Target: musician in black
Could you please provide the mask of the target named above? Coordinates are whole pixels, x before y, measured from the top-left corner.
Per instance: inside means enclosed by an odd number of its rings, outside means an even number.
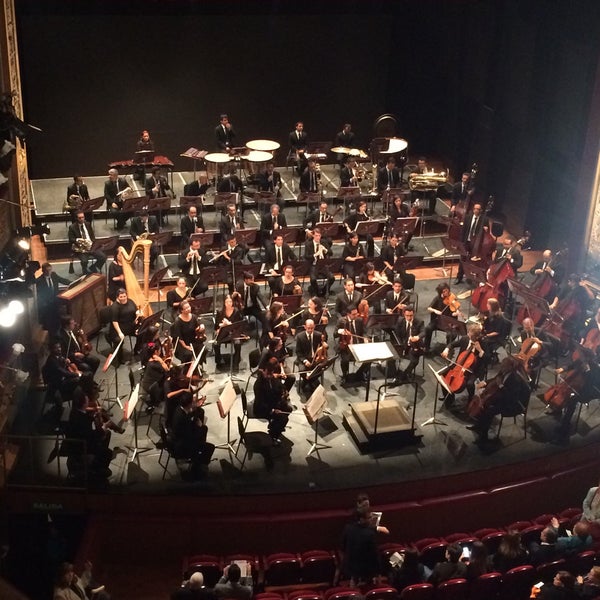
[[[386,313],[389,314],[395,313],[400,315],[409,304],[411,304],[411,294],[404,290],[401,278],[397,278],[393,280],[392,289],[386,293],[384,301],[385,309]]]
[[[395,266],[397,260],[405,255],[406,253],[405,247],[400,242],[399,236],[393,233],[390,237],[388,243],[383,245],[381,251],[380,255],[384,265],[389,273],[393,273],[397,272],[401,275],[401,271],[396,271]]]
[[[194,294],[204,294],[208,289],[208,283],[202,279],[202,267],[210,262],[211,255],[205,249],[201,247],[200,239],[196,239],[190,242],[189,247],[185,249],[179,254],[178,263],[178,268],[186,277],[189,286],[194,288]]]
[[[316,228],[313,231],[313,239],[309,239],[305,242],[304,255],[306,261],[311,265],[310,272],[310,284],[309,291],[312,296],[326,295],[333,284],[335,279],[329,268],[322,264],[324,259],[332,257],[331,250],[331,242],[322,239],[320,229]],[[319,292],[318,277],[326,278],[327,282],[325,291],[321,295]]]
[[[261,295],[258,284],[255,283],[253,274],[249,272],[243,272],[243,278],[236,283],[236,291],[241,295],[242,313],[245,317],[253,316],[257,322],[261,324],[261,328],[264,328],[265,313],[264,312],[266,304]]]
[[[317,168],[317,164],[314,159],[309,160],[306,168],[300,176],[300,190],[303,194],[308,192],[315,193],[319,192],[320,180],[321,175],[319,170]]]
[[[67,187],[67,191],[65,204],[63,208],[64,212],[70,212],[74,221],[76,217],[76,212],[80,209],[83,202],[90,199],[88,188],[80,174],[73,177],[73,183]],[[86,219],[91,222],[93,218],[93,211],[89,211],[86,215]]]
[[[466,201],[472,188],[471,182],[470,180],[472,175],[468,172],[464,172],[461,177],[461,181],[454,184],[452,188],[451,203],[451,211],[454,212],[458,203],[462,201]]]
[[[261,240],[264,247],[267,248],[272,244],[272,237],[278,230],[287,226],[287,221],[285,215],[281,212],[278,204],[273,204],[270,209],[270,213],[262,215],[260,226]]]
[[[235,298],[229,295],[226,296],[223,303],[223,308],[216,313],[215,321],[217,328],[215,332],[215,340],[219,339],[219,328],[241,321],[243,319],[243,315],[236,305],[236,300],[240,295],[234,292]],[[238,370],[241,358],[241,339],[233,340],[233,345],[232,368],[234,371]],[[223,363],[221,352],[221,342],[214,341],[213,348],[215,361],[217,368],[222,367]]]
[[[141,132],[141,136],[136,145],[136,151],[143,154],[136,154],[134,161],[137,166],[134,175],[134,180],[145,183],[146,172],[145,169],[146,163],[150,162],[150,156],[153,157],[155,148],[150,136],[149,131],[145,130]]]
[[[219,118],[219,124],[215,129],[216,148],[220,152],[232,153],[231,152],[235,144],[235,139],[236,135],[232,125],[229,121],[227,114],[221,114]]]
[[[70,362],[63,353],[61,343],[58,339],[50,344],[50,352],[42,368],[42,372],[43,380],[50,390],[60,392],[60,401],[57,401],[57,406],[60,406],[63,399],[69,399],[72,395],[75,389],[79,386],[83,387],[88,393],[92,393],[95,387],[91,371],[80,371],[70,367]]]
[[[227,282],[229,293],[232,294],[234,290],[234,280],[238,279],[243,267],[242,264],[247,250],[246,246],[239,244],[235,236],[225,238],[226,242],[224,250],[218,256],[216,260],[216,264],[227,268]]]
[[[162,175],[161,167],[156,166],[152,168],[151,174],[147,179],[145,183],[145,192],[148,198],[162,198],[166,197],[171,189],[168,183],[167,178]]]
[[[335,309],[338,314],[343,317],[347,315],[350,310],[353,306],[358,306],[358,304],[362,298],[362,294],[355,290],[355,284],[353,279],[347,278],[344,282],[344,291],[340,292],[336,297]]]
[[[483,336],[482,344],[486,352],[486,356],[490,357],[496,351],[502,346],[508,334],[506,330],[509,326],[509,322],[504,317],[499,301],[495,298],[489,298],[487,301],[487,313],[484,319],[483,326]]]
[[[333,222],[333,215],[328,213],[328,205],[326,201],[322,200],[317,208],[309,212],[307,216],[303,220],[303,226],[306,231],[311,231],[321,223],[326,222]]]
[[[473,204],[473,211],[468,213],[464,220],[461,233],[462,241],[468,253],[466,258],[475,257],[481,249],[481,241],[484,231],[488,230],[487,218],[482,213],[482,207],[480,203]],[[460,261],[455,284],[463,283],[464,271],[462,265]]]
[[[356,231],[359,222],[369,221],[370,217],[367,211],[367,204],[365,200],[360,200],[357,206],[357,210],[352,212],[344,221],[344,225],[349,233]],[[367,257],[370,258],[374,256],[374,240],[371,234],[367,233],[368,234],[361,234],[359,237],[361,241],[366,240],[367,248]]]
[[[285,362],[289,354],[286,348],[282,337],[275,336],[269,340],[268,344],[263,348],[258,365],[258,369],[265,369],[271,364],[273,359],[277,360],[279,367],[280,379],[282,384],[288,393],[294,386],[296,378],[289,370],[286,366]]]
[[[273,292],[276,279],[280,279],[280,276],[283,272],[283,267],[292,260],[296,261],[296,256],[290,246],[283,241],[283,236],[279,234],[275,234],[273,243],[268,246],[265,253],[265,264],[269,274],[267,277],[268,283]]]
[[[551,278],[555,285],[560,285],[564,276],[564,267],[562,263],[562,258],[559,253],[555,254],[549,249],[545,249],[543,253],[541,260],[535,263],[535,265],[530,269],[530,273],[537,277],[545,274]],[[545,298],[550,301],[554,298]]]
[[[459,311],[452,311],[450,305],[449,299],[450,295],[450,288],[447,284],[443,283],[436,286],[436,295],[431,302],[427,309],[430,314],[430,321],[425,330],[425,350],[430,351],[431,339],[434,331],[438,330],[438,322],[437,317],[442,314],[456,319],[459,315]],[[449,332],[446,333],[446,344],[449,344],[454,336]]]
[[[205,326],[200,321],[192,312],[191,306],[188,300],[185,300],[180,303],[179,310],[179,315],[171,327],[170,332],[175,347],[174,354],[182,363],[189,364],[194,361],[202,349],[206,340]],[[202,364],[206,362],[205,355],[201,361]]]
[[[369,341],[365,336],[365,325],[363,320],[359,316],[357,305],[352,305],[348,310],[346,315],[338,320],[335,332],[334,337],[338,339],[338,347],[340,358],[340,363],[342,374],[342,384],[348,380],[349,364],[353,360],[353,356],[351,352],[348,348],[348,344],[357,344]],[[368,377],[367,369],[370,367],[367,363],[362,363],[356,373],[357,378],[367,381]]]
[[[404,370],[400,369],[397,372],[397,377],[393,384],[396,385],[403,383],[413,374],[424,351],[423,342],[425,335],[425,330],[423,321],[415,317],[414,307],[408,304],[404,310],[403,318],[398,321],[395,330],[395,337],[401,353],[401,358],[407,358],[409,362],[408,366]]]
[[[357,162],[355,158],[350,156],[345,159],[345,166],[341,169],[340,174],[340,186],[343,187],[358,186],[359,184],[358,176],[357,171]]]
[[[94,231],[90,222],[86,222],[84,213],[81,211],[75,211],[76,221],[70,225],[68,231],[68,239],[73,251],[79,255],[82,271],[84,275],[94,272],[100,272],[106,261],[106,256],[101,250],[91,250],[95,237]],[[88,268],[90,259],[95,260],[95,264]]]
[[[290,147],[288,157],[296,159],[297,171],[300,176],[303,173],[306,167],[306,161],[304,151],[308,144],[308,138],[307,134],[304,130],[304,126],[302,122],[296,122],[294,131],[290,132],[289,137],[289,145]]]
[[[204,232],[205,229],[202,215],[198,215],[198,210],[196,206],[189,206],[187,215],[182,218],[180,226],[181,234],[181,246],[186,248],[190,243],[190,237],[194,234]]]
[[[59,290],[59,284],[66,285],[70,284],[71,282],[55,273],[51,264],[46,262],[41,265],[42,273],[35,281],[36,287],[38,318],[41,326],[48,331],[50,335],[54,335],[60,326],[59,313],[57,297]]]
[[[334,143],[334,147],[342,147],[352,149],[357,147],[356,141],[356,137],[352,129],[352,125],[349,123],[345,123],[342,130],[336,134]],[[338,161],[342,161],[345,155],[341,154],[338,154]]]
[[[300,379],[300,387],[307,396],[311,395],[319,384],[319,378],[315,377],[308,380],[306,371],[311,371],[316,365],[315,360],[315,354],[317,350],[325,340],[320,332],[315,330],[315,322],[311,319],[307,319],[304,324],[304,330],[296,336],[296,361],[301,371],[305,372]]]
[[[107,297],[113,302],[116,300],[118,290],[125,285],[125,279],[123,271],[123,257],[120,249],[116,249],[114,256],[113,261],[110,265],[108,271]]]
[[[391,155],[387,161],[386,166],[378,171],[378,191],[382,192],[387,189],[391,189],[400,187],[400,172],[396,165],[396,161]]]
[[[198,173],[196,180],[184,186],[184,196],[204,196],[211,185],[206,171],[202,171]],[[203,199],[199,199],[200,204]]]
[[[228,170],[228,173],[221,179],[217,185],[217,192],[222,193],[235,193],[240,194],[239,200],[240,206],[243,211],[243,201],[241,195],[243,191],[243,183],[237,174],[235,165],[231,165]]]
[[[510,235],[506,235],[501,244],[497,244],[493,262],[497,263],[501,260],[506,258],[512,267],[515,274],[522,265],[523,263],[523,258],[518,245],[514,237]]]
[[[298,294],[302,294],[302,288],[298,279],[294,275],[294,268],[290,265],[284,265],[281,276],[277,277],[268,277],[269,284],[273,297],[277,296]]]
[[[74,319],[70,315],[66,315],[61,318],[61,328],[59,332],[59,339],[61,346],[62,355],[66,357],[77,366],[80,371],[88,373],[93,377],[99,367],[100,361],[97,357],[91,355],[90,351],[84,352],[81,342],[80,344],[81,339],[76,331],[77,325]]]
[[[130,228],[130,233],[131,237],[134,242],[139,239],[146,239],[151,234],[158,234],[160,230],[157,218],[153,215],[149,215],[148,210],[142,210],[139,214],[131,219]],[[153,240],[150,250],[150,267],[153,271],[155,267],[156,260],[159,254],[159,245]]]
[[[280,208],[280,210],[283,210],[285,204],[283,200],[281,192],[282,184],[281,176],[279,172],[274,170],[274,163],[269,161],[266,165],[266,170],[260,174],[258,185],[260,191],[267,192],[273,192],[275,195],[276,201]]]
[[[360,272],[364,266],[365,258],[365,253],[363,247],[359,242],[359,237],[357,233],[353,232],[348,235],[348,240],[344,247],[342,254],[343,261],[342,270],[344,277],[354,279]]]
[[[567,281],[560,286],[551,304],[549,305],[551,309],[556,310],[560,313],[568,306],[571,305],[568,316],[561,321],[562,327],[572,337],[576,337],[583,327],[583,320],[588,309],[595,298],[593,291],[586,285],[581,282],[581,277],[577,274],[573,273],[568,276]]]
[[[136,334],[136,328],[137,308],[133,300],[129,299],[126,289],[122,288],[118,290],[116,300],[110,307],[111,323],[107,339],[114,348],[127,334],[131,336]]]
[[[242,223],[241,219],[237,213],[235,204],[227,204],[225,214],[221,216],[219,223],[219,229],[222,239],[227,239],[232,236],[234,236],[236,231],[242,228]]]
[[[393,197],[389,205],[388,210],[388,216],[389,220],[392,225],[398,219],[405,218],[409,217],[410,213],[410,207],[407,203],[403,202],[403,197],[397,194],[393,196]]]
[[[125,225],[126,221],[130,218],[131,214],[122,212],[124,200],[123,196],[125,192],[131,189],[125,178],[120,177],[117,169],[112,168],[108,171],[109,179],[105,182],[104,189],[104,194],[107,204],[107,209],[116,220],[116,229],[122,229]]]

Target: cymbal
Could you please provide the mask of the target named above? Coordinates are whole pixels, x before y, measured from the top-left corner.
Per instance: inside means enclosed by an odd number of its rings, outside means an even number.
[[[407,141],[401,138],[389,138],[389,146],[387,150],[381,152],[381,154],[393,154],[402,151],[406,149],[408,145]]]
[[[246,143],[246,147],[252,150],[260,151],[271,152],[280,148],[280,144],[276,141],[263,139],[258,139],[256,140],[252,140]]]
[[[153,150],[139,150],[134,153],[138,155],[150,154],[154,154],[156,152]]]
[[[273,158],[271,153],[266,151],[252,150],[242,158],[246,160],[253,162],[267,162]]]
[[[331,152],[335,153],[344,154],[349,154],[351,153],[351,149],[346,147],[341,146],[338,146],[331,148]]]
[[[368,157],[367,153],[361,149],[358,149],[354,148],[350,150],[348,154],[353,157],[357,157],[362,158],[364,159]]]
[[[229,154],[223,153],[210,153],[205,155],[205,161],[216,163],[223,163],[231,161]]]

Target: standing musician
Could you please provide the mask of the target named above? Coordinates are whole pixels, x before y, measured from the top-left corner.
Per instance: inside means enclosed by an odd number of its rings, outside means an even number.
[[[219,229],[222,239],[226,239],[232,236],[234,236],[236,231],[242,228],[242,221],[237,213],[235,204],[228,204],[226,208],[226,213],[222,215],[219,224]]]
[[[387,189],[398,188],[400,187],[400,171],[396,166],[396,162],[392,155],[387,160],[386,166],[378,171],[378,190],[380,193]]]
[[[154,152],[155,148],[150,136],[149,131],[146,130],[142,131],[140,139],[136,142],[136,152],[144,152],[148,154],[135,155],[134,160],[136,164],[136,169],[133,177],[135,181],[145,183],[146,172],[145,171],[145,164],[149,162],[149,154]]]
[[[179,254],[178,263],[179,270],[185,275],[189,286],[194,288],[196,294],[204,294],[208,289],[208,283],[202,279],[202,267],[209,262],[210,258],[206,250],[201,247],[200,239],[196,239],[191,242],[189,247]]]
[[[342,254],[343,261],[342,272],[344,277],[354,279],[360,272],[364,263],[365,253],[363,248],[359,241],[359,237],[357,233],[353,232],[348,235],[348,239],[344,247]]]
[[[350,233],[356,231],[359,222],[368,221],[370,220],[367,210],[367,203],[363,200],[359,200],[356,211],[352,212],[344,221],[345,229]],[[367,233],[360,236],[362,239],[366,240],[367,248],[367,257],[374,257],[374,240],[371,234]]]
[[[350,156],[345,159],[345,166],[341,169],[340,174],[340,187],[354,187],[359,185],[360,180],[358,175],[357,164],[357,160],[353,157]]]
[[[343,147],[351,149],[357,147],[356,142],[356,137],[352,129],[352,125],[349,123],[345,123],[341,131],[336,134],[334,143],[334,147]],[[338,161],[342,161],[345,155],[341,154],[338,154]]]
[[[327,360],[327,351],[328,347],[325,338],[320,332],[315,330],[315,322],[311,319],[307,319],[304,323],[304,331],[300,332],[296,337],[296,361],[304,372],[301,376],[300,381],[300,386],[306,396],[310,396],[319,385],[319,378],[315,377],[308,379],[306,371],[314,369],[319,363]],[[317,351],[321,348],[321,353]]]
[[[192,363],[196,358],[204,346],[206,339],[205,326],[200,321],[192,312],[191,306],[188,300],[185,300],[180,303],[179,309],[180,313],[170,329],[170,334],[173,340],[174,350],[174,356],[179,359],[182,363],[187,364]],[[206,362],[205,354],[201,361],[201,365]]]
[[[216,341],[220,328],[243,320],[243,316],[240,310],[236,305],[236,297],[240,301],[238,292],[234,292],[234,295],[227,295],[224,299],[223,308],[216,313],[216,319],[217,329],[214,335]],[[238,370],[241,359],[241,340],[234,340],[233,345],[233,357],[232,364],[233,370]],[[221,344],[215,341],[213,348],[215,361],[217,368],[222,367],[224,363],[222,357],[220,348]]]
[[[543,251],[541,260],[537,262],[530,270],[531,275],[540,276],[544,274],[548,275],[556,285],[560,285],[564,276],[564,268],[561,263],[559,254],[553,254],[552,250],[548,249]],[[548,300],[552,300],[554,298],[545,298]]]
[[[41,265],[42,273],[35,281],[36,285],[37,304],[38,318],[41,326],[48,331],[50,335],[54,335],[60,326],[58,302],[57,297],[59,290],[59,284],[66,285],[72,283],[67,279],[62,277],[55,273],[51,264],[46,262]]]
[[[488,232],[487,218],[482,215],[482,205],[479,203],[474,203],[472,212],[468,213],[464,221],[462,228],[462,241],[468,252],[468,258],[476,258],[481,247],[481,239],[484,231]],[[455,284],[461,284],[464,276],[463,267],[460,261]]]
[[[125,285],[125,278],[122,265],[123,257],[119,248],[117,249],[114,255],[113,261],[110,265],[108,271],[108,287],[107,296],[113,303],[116,299],[118,291]]]
[[[391,290],[387,292],[384,300],[386,313],[389,314],[395,313],[402,314],[406,307],[411,304],[411,294],[403,289],[403,286],[401,278],[395,278]]]
[[[400,239],[397,234],[393,233],[389,239],[389,243],[382,246],[381,253],[381,258],[385,266],[390,273],[396,273],[395,264],[398,259],[402,257],[406,254],[406,250],[403,244],[400,243]],[[402,272],[398,271],[399,275]]]
[[[338,320],[334,337],[338,338],[338,346],[342,376],[342,384],[348,380],[349,364],[353,360],[353,356],[348,347],[351,344],[363,343],[370,341],[365,336],[365,325],[363,320],[359,316],[357,305],[349,306],[347,314]],[[366,381],[368,380],[368,373],[369,365],[363,362],[357,371],[356,376]]]
[[[182,248],[190,245],[190,239],[193,234],[204,232],[205,229],[202,215],[198,215],[198,211],[197,207],[192,205],[188,207],[187,215],[182,218],[180,226],[181,234],[181,244]]]
[[[93,228],[90,222],[86,222],[84,213],[79,210],[75,212],[76,221],[69,226],[68,233],[68,237],[72,250],[78,254],[79,256],[83,274],[86,275],[92,272],[100,272],[106,261],[106,256],[101,250],[92,250],[92,245],[95,240],[95,236]],[[94,265],[88,270],[88,266],[90,258],[96,261]]]
[[[203,197],[199,199],[201,206],[203,202],[205,194],[207,193],[208,189],[211,185],[211,183],[208,178],[208,175],[206,171],[199,171],[196,179],[185,186],[184,187],[184,196],[199,196]]]
[[[166,178],[162,174],[161,168],[157,166],[152,168],[151,174],[147,179],[145,183],[145,192],[148,198],[163,198],[170,195],[171,189]]]
[[[525,409],[529,401],[530,392],[529,379],[523,368],[523,364],[511,356],[507,356],[501,363],[497,375],[479,385],[475,396],[466,410],[475,420],[475,424],[466,427],[478,435],[477,443],[488,441],[488,431],[495,416],[504,412],[512,414]]]
[[[139,215],[131,219],[130,228],[130,233],[131,237],[134,242],[139,239],[148,239],[151,234],[158,234],[160,230],[157,218],[153,215],[149,215],[148,210],[141,210]],[[159,251],[159,246],[154,240],[150,248],[150,268],[154,270]]]
[[[482,326],[478,323],[470,323],[467,328],[467,334],[456,339],[446,346],[440,355],[447,360],[454,349],[458,349],[457,363],[462,354],[466,359],[469,355],[473,354],[474,362],[468,371],[463,371],[462,374],[464,381],[462,385],[456,390],[455,395],[466,389],[469,402],[472,398],[475,390],[475,380],[481,378],[484,372],[485,368],[484,358],[485,352],[480,342],[482,331]],[[460,369],[460,364],[464,363],[464,361],[457,365],[451,365],[448,369],[447,374],[453,370],[453,367]],[[450,396],[445,400],[448,405],[453,403],[454,398]]]
[[[67,191],[66,200],[62,210],[65,212],[70,212],[73,219],[76,217],[76,213],[81,207],[84,201],[86,201],[90,199],[88,188],[80,174],[73,177],[73,183],[67,187]],[[86,219],[91,222],[93,218],[93,211],[91,211],[86,215]]]
[[[283,274],[278,277],[273,276],[269,278],[269,284],[273,297],[293,295],[302,295],[302,288],[298,279],[294,275],[294,268],[290,265],[285,265],[282,270]]]
[[[586,285],[581,283],[581,277],[577,274],[572,274],[568,276],[567,280],[559,289],[552,303],[549,305],[551,309],[556,311],[562,316],[561,325],[563,330],[571,337],[575,337],[582,328],[585,315],[587,310],[595,298],[593,291]]]
[[[218,151],[231,154],[234,146],[234,142],[236,135],[232,125],[229,121],[227,114],[221,114],[219,118],[219,124],[215,129],[216,146]]]
[[[362,298],[362,294],[355,290],[355,285],[354,280],[350,278],[346,278],[344,282],[344,291],[340,292],[336,297],[335,310],[341,317],[345,317],[352,307],[357,307]]]
[[[285,344],[288,335],[293,335],[293,331],[290,326],[289,318],[284,309],[284,305],[278,301],[274,301],[266,312],[262,338],[261,339],[261,346],[264,347],[273,339],[277,337]]]
[[[254,412],[256,417],[268,419],[268,433],[275,447],[282,443],[281,436],[285,430],[289,419],[289,415],[293,409],[289,402],[289,394],[284,384],[281,375],[281,368],[277,358],[272,357],[263,368],[259,369],[257,373],[257,379],[254,385]]]
[[[142,130],[141,136],[136,145],[137,151],[154,151],[154,145],[152,141],[148,130]]]
[[[308,135],[304,130],[304,126],[302,122],[296,122],[294,131],[290,132],[289,137],[289,145],[290,147],[288,156],[289,158],[294,157],[296,161],[298,175],[302,175],[306,167],[305,149],[308,144]]]
[[[315,160],[309,159],[306,168],[302,173],[300,177],[300,191],[304,193],[310,192],[315,193],[320,191],[320,179],[321,175],[319,170],[317,168],[317,164]]]
[[[260,174],[258,185],[260,191],[271,192],[275,194],[276,201],[282,211],[284,207],[284,203],[281,192],[282,182],[280,173],[274,170],[274,163],[270,161],[266,165],[266,171]]]
[[[314,228],[312,239],[307,239],[305,243],[304,254],[305,260],[311,265],[310,272],[310,282],[309,291],[312,296],[319,296],[319,291],[318,278],[323,277],[327,279],[326,288],[322,295],[326,294],[334,283],[335,279],[329,268],[322,264],[324,259],[332,257],[331,246],[331,242],[322,238],[320,229]]]
[[[258,366],[259,370],[264,369],[270,364],[275,364],[271,361],[276,360],[279,366],[279,373],[275,376],[280,379],[287,392],[291,390],[295,383],[296,379],[295,375],[290,373],[285,364],[286,359],[289,355],[282,338],[277,336],[269,340],[269,341],[262,351]]]
[[[287,221],[285,215],[280,212],[280,208],[278,204],[273,204],[270,209],[270,213],[263,215],[261,220],[260,229],[263,247],[268,248],[271,244],[272,236],[281,228],[287,227]]]
[[[427,309],[431,316],[429,324],[425,327],[425,350],[429,352],[430,348],[432,335],[434,331],[438,330],[437,321],[437,316],[443,314],[457,319],[460,314],[460,304],[456,299],[455,295],[451,294],[450,287],[445,283],[441,283],[436,288],[436,295],[431,302]],[[446,344],[449,344],[452,339],[452,336],[449,331],[446,336]]]
[[[132,300],[128,298],[126,289],[120,288],[117,292],[116,301],[110,306],[111,322],[107,338],[113,348],[127,335],[134,336],[136,333],[136,321],[138,314],[138,308]]]
[[[407,381],[409,377],[413,374],[424,351],[423,342],[425,334],[424,323],[421,319],[415,318],[414,309],[413,305],[407,305],[404,311],[403,318],[398,321],[395,331],[396,340],[400,347],[401,351],[401,358],[407,358],[409,362],[408,366],[404,370],[400,369],[397,372],[397,377],[393,384],[398,385]]]
[[[471,181],[471,174],[468,172],[464,172],[461,177],[461,181],[454,184],[452,188],[451,203],[451,212],[454,212],[459,202],[466,201],[472,188]]]
[[[66,315],[61,318],[61,328],[59,332],[59,338],[61,346],[62,355],[68,358],[71,362],[75,364],[79,370],[85,373],[89,373],[93,378],[99,366],[100,360],[96,357],[91,355],[91,347],[82,329],[77,330],[77,324],[71,315]]]
[[[111,168],[108,172],[109,179],[105,182],[104,189],[104,194],[107,204],[107,209],[116,220],[116,229],[123,229],[126,221],[130,218],[131,214],[122,212],[124,196],[133,193],[125,178],[120,177],[117,169]]]
[[[253,316],[260,325],[263,330],[265,326],[265,316],[264,312],[265,302],[260,293],[259,286],[254,281],[254,275],[250,272],[243,272],[243,279],[238,280],[236,284],[236,290],[240,295],[241,299],[242,313],[244,317]]]

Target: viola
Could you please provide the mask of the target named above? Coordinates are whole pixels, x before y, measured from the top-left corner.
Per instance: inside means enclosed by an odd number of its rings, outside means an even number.
[[[369,304],[367,300],[363,298],[359,301],[358,308],[359,317],[363,319],[363,321],[366,326],[369,316]]]

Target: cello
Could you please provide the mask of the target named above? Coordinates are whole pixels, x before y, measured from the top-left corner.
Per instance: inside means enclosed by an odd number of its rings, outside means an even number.
[[[452,367],[443,377],[448,387],[453,394],[464,388],[466,381],[466,373],[472,373],[476,365],[479,358],[478,352],[482,349],[478,342],[481,336],[481,331],[480,326],[472,326],[478,328],[469,332],[469,344],[466,349],[461,351]]]
[[[573,395],[578,395],[585,383],[585,372],[582,370],[584,363],[580,364],[569,370],[565,376],[560,378],[563,380],[549,388],[543,395],[543,399],[546,404],[554,410],[561,410],[569,398]]]

